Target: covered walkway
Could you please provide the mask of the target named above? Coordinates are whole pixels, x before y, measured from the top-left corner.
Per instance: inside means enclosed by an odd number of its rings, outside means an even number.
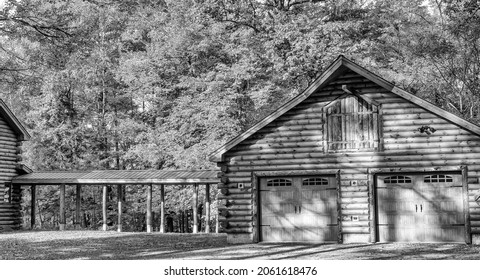
[[[79,227],[81,204],[81,191],[84,186],[103,185],[102,207],[103,221],[103,230],[107,230],[107,185],[117,185],[118,223],[117,231],[122,232],[122,213],[123,189],[125,185],[142,185],[147,187],[146,208],[146,228],[147,232],[152,232],[152,194],[154,185],[160,187],[160,228],[159,230],[162,234],[165,230],[165,185],[191,185],[194,189],[192,206],[193,210],[193,234],[198,232],[197,210],[198,208],[198,192],[200,184],[205,186],[205,217],[207,221],[210,219],[210,184],[216,184],[221,181],[217,178],[217,170],[173,170],[169,171],[161,170],[95,170],[93,171],[53,171],[35,172],[15,177],[12,181],[12,184],[20,187],[25,186],[30,186],[31,194],[31,227],[35,227],[35,205],[36,187],[40,185],[59,185],[60,191],[60,205],[59,226],[60,230],[65,230],[66,225],[65,204],[65,185],[76,185],[75,227]],[[206,222],[205,232],[210,232],[209,224]]]

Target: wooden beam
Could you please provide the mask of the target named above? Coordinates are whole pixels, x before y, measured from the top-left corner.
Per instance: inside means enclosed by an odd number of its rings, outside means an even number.
[[[369,168],[368,173],[368,190],[369,198],[370,204],[369,202],[370,226],[370,243],[376,243],[377,241],[377,234],[376,227],[377,223],[376,210],[376,204],[375,189],[374,191],[375,184],[374,180],[375,176],[371,173]]]
[[[362,95],[361,95],[354,89],[350,88],[346,85],[342,85],[342,90],[348,94],[354,95],[355,96],[360,99],[361,99],[370,104],[372,104],[376,106],[378,106],[381,104],[376,101],[366,96]]]
[[[159,229],[160,233],[164,233],[165,231],[165,199],[164,184],[160,185],[160,223],[160,227]]]
[[[182,215],[183,227],[182,232],[184,233],[188,233],[189,231],[189,217],[188,212],[190,212],[186,209],[182,211]]]
[[[107,230],[107,187],[105,184],[103,187],[102,205],[102,213],[103,223],[102,230],[105,231]]]
[[[193,203],[193,233],[198,233],[198,211],[198,184],[194,184]]]
[[[123,189],[122,185],[118,185],[117,188],[117,196],[118,212],[117,232],[122,232],[122,211],[123,193]]]
[[[152,186],[150,183],[147,187],[147,202],[146,221],[146,225],[147,231],[148,233],[152,232]]]
[[[31,185],[30,192],[31,190],[31,229],[34,229],[35,225],[35,219],[36,215],[35,211],[36,205],[35,207],[36,197],[36,187],[35,185]]]
[[[196,179],[123,179],[119,178],[105,179],[41,179],[35,179],[23,178],[22,176],[18,176],[12,180],[14,184],[19,184],[28,185],[32,184],[41,185],[54,185],[63,183],[69,185],[83,184],[84,185],[116,185],[120,184],[125,185],[134,185],[157,184],[168,184],[172,185],[185,184],[191,184],[196,183],[200,184],[209,183],[218,183],[220,180],[214,177],[210,178]]]
[[[210,184],[207,183],[205,186],[205,233],[210,233],[210,226],[209,221],[210,223],[210,201],[211,203],[210,196]]]
[[[75,228],[78,229],[81,227],[81,186],[82,185],[78,184],[76,186],[76,199],[75,218]]]
[[[470,219],[469,207],[468,190],[468,168],[467,166],[463,166],[461,167],[462,173],[462,183],[464,211],[465,227],[465,242],[468,244],[472,244],[471,224]]]
[[[337,199],[337,225],[338,229],[337,236],[337,242],[341,244],[343,241],[342,221],[341,202],[341,176],[340,169],[336,174],[336,178],[335,176],[336,181]]]
[[[65,229],[66,224],[65,207],[65,184],[61,184],[60,187],[60,206],[59,225],[59,229],[62,231],[66,230]]]

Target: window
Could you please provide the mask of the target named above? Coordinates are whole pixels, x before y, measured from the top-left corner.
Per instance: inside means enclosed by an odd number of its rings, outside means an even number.
[[[326,127],[324,127],[324,140],[326,140],[326,151],[364,150],[377,150],[379,141],[378,120],[378,110],[377,106],[370,104],[364,100],[354,96],[349,97],[334,101],[324,109],[324,117],[326,120]]]
[[[313,186],[324,185],[328,185],[328,180],[324,178],[308,178],[303,180],[303,185],[306,186]]]
[[[267,185],[268,187],[285,186],[291,186],[292,184],[291,180],[283,179],[272,179],[267,181]]]
[[[424,178],[424,182],[429,183],[446,182],[453,182],[453,180],[452,176],[445,175],[439,174],[440,175],[435,175],[425,176]]]
[[[410,177],[403,176],[399,175],[400,176],[393,176],[385,178],[384,181],[385,184],[399,184],[408,183],[412,183],[412,181]]]

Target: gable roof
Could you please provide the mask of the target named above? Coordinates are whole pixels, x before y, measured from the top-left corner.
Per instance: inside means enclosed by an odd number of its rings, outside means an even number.
[[[14,132],[18,135],[18,139],[23,141],[24,140],[29,140],[31,136],[30,136],[28,132],[5,103],[0,98],[0,115],[9,125]]]
[[[446,119],[471,132],[480,136],[480,127],[451,113],[440,108],[435,105],[412,94],[398,87],[382,78],[341,55],[320,75],[320,76],[301,93],[287,102],[275,111],[244,132],[231,140],[210,154],[209,161],[219,162],[224,160],[223,155],[228,151],[282,115],[299,104],[315,92],[325,86],[334,79],[342,74],[344,71],[349,69],[391,92],[441,117]]]

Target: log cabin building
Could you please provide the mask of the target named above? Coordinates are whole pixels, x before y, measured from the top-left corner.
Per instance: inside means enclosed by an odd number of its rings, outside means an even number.
[[[2,100],[0,100],[0,232],[4,230],[17,229],[21,228],[21,209],[20,205],[21,199],[21,191],[19,187],[13,188],[11,182],[14,177],[20,175],[31,172],[30,170],[20,163],[22,160],[21,153],[22,155],[22,142],[28,140],[30,136],[27,131],[16,117]]]
[[[396,86],[340,55],[307,89],[252,127],[212,153],[210,159],[220,167],[221,213],[224,227],[230,243],[271,242],[382,242],[386,241],[409,242],[453,242],[480,243],[480,127],[440,108]]]

